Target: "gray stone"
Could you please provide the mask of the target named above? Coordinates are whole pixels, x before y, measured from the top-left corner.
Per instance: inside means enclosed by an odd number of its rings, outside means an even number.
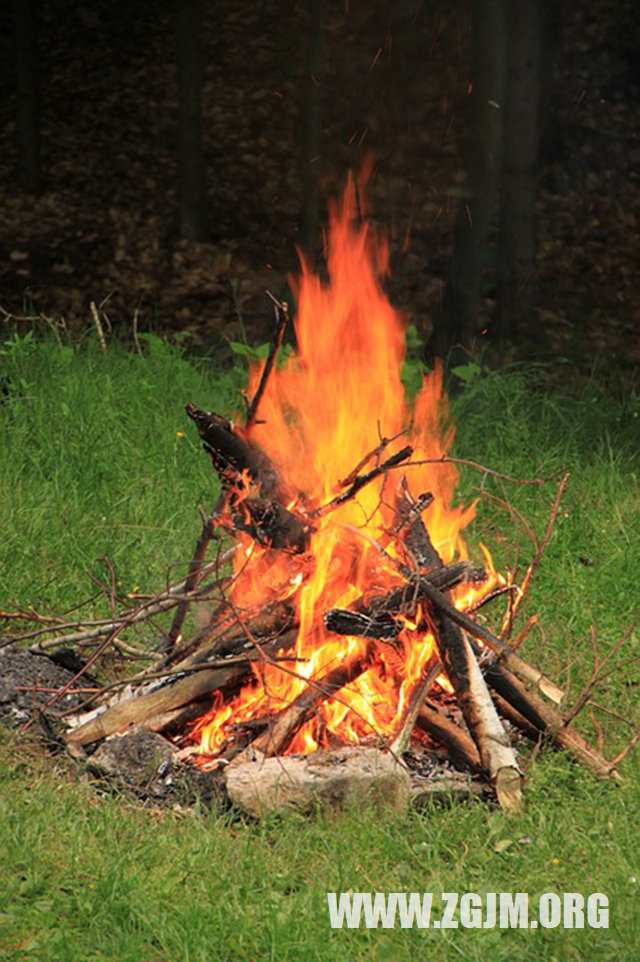
[[[319,751],[307,756],[289,756],[248,761],[230,765],[226,771],[226,786],[231,802],[251,816],[262,817],[278,810],[289,809],[307,812],[316,804],[333,809],[355,802],[359,804],[377,804],[387,809],[403,811],[407,808],[409,795],[409,778],[405,769],[389,754],[374,748],[362,747],[347,747],[333,750]]]
[[[167,776],[171,769],[175,750],[169,741],[158,734],[141,730],[134,730],[121,735],[115,735],[107,738],[87,761],[87,769],[94,774],[101,776],[122,779],[127,785],[156,793],[167,781]]]

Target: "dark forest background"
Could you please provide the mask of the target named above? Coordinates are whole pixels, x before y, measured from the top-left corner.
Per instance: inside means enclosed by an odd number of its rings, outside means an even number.
[[[428,351],[455,358],[553,358],[555,369],[588,372],[605,365],[633,380],[640,360],[639,224],[640,210],[640,27],[634,0],[577,0],[572,4],[518,0],[399,0],[393,3],[334,0],[222,2],[203,0],[143,0],[129,5],[100,0],[84,5],[63,0],[12,0],[2,21],[0,40],[0,168],[3,192],[0,231],[0,323],[24,329],[35,315],[83,328],[93,300],[118,332],[130,332],[134,315],[139,330],[188,331],[195,346],[224,355],[228,338],[261,342],[270,335],[271,309],[264,291],[287,297],[287,274],[297,266],[296,246],[318,259],[327,198],[343,188],[347,173],[373,159],[368,216],[391,236],[391,301],[415,323]]]

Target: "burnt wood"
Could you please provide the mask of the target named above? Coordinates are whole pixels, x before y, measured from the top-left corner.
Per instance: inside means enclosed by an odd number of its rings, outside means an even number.
[[[220,479],[224,492],[227,496],[232,522],[236,528],[246,532],[262,546],[301,553],[307,550],[312,524],[286,508],[285,503],[290,497],[275,468],[266,454],[250,441],[243,431],[216,413],[203,411],[189,402],[184,410],[194,422],[207,452]],[[249,490],[249,485],[255,485],[260,493],[255,497]]]

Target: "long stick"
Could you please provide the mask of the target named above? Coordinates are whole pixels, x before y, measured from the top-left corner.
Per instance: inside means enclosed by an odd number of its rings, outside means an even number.
[[[422,578],[415,580],[417,591],[431,602],[436,609],[474,637],[484,642],[513,673],[537,686],[539,690],[557,704],[565,694],[557,686],[540,671],[526,662],[511,650],[509,646],[494,635],[488,630],[460,611],[428,581]]]
[[[598,776],[612,777],[621,780],[614,763],[607,760],[570,726],[566,725],[563,716],[533,691],[528,689],[517,677],[504,666],[498,663],[484,666],[485,676],[490,686],[534,725],[546,734],[551,740],[571,753]]]
[[[276,315],[276,327],[269,351],[258,387],[247,411],[245,429],[249,430],[256,420],[257,410],[279,350],[282,344],[285,330],[289,319],[287,301],[279,302],[274,300]]]

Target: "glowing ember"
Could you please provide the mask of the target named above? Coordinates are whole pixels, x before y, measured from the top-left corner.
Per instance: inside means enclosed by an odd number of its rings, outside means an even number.
[[[225,704],[220,703],[198,721],[188,736],[204,763],[222,749],[242,722],[276,715],[307,688],[307,679],[320,678],[347,660],[370,652],[368,638],[334,635],[325,628],[323,616],[330,608],[347,608],[360,598],[379,595],[406,583],[397,569],[407,559],[392,537],[397,520],[396,498],[403,475],[413,496],[429,491],[434,499],[422,516],[434,546],[445,563],[468,556],[461,533],[475,514],[475,505],[453,506],[457,472],[452,463],[432,463],[446,454],[453,437],[439,369],[426,377],[412,409],[407,405],[400,376],[404,355],[403,320],[384,296],[380,281],[387,269],[387,248],[357,216],[355,187],[350,181],[341,204],[331,211],[327,264],[329,281],[326,286],[304,267],[298,284],[296,330],[299,351],[271,373],[259,409],[259,421],[249,430],[250,441],[268,455],[290,487],[289,510],[314,523],[307,552],[301,554],[262,547],[242,532],[230,600],[240,613],[279,598],[294,606],[299,627],[291,662],[261,665],[251,682]],[[420,608],[411,619],[400,615],[401,629],[392,643],[378,642],[374,659],[364,673],[320,705],[314,717],[300,728],[286,751],[305,754],[333,741],[357,742],[382,735],[391,739],[401,722],[410,692],[434,656],[435,642]],[[381,462],[408,442],[415,448],[410,463],[385,472],[332,511],[312,513],[343,491],[342,483],[369,452],[379,448],[382,438],[395,438],[378,457]],[[463,585],[453,599],[460,608],[475,603],[500,582],[485,550],[490,578],[480,586]],[[255,392],[262,368],[251,371],[249,392]],[[375,456],[359,472],[375,467]]]

